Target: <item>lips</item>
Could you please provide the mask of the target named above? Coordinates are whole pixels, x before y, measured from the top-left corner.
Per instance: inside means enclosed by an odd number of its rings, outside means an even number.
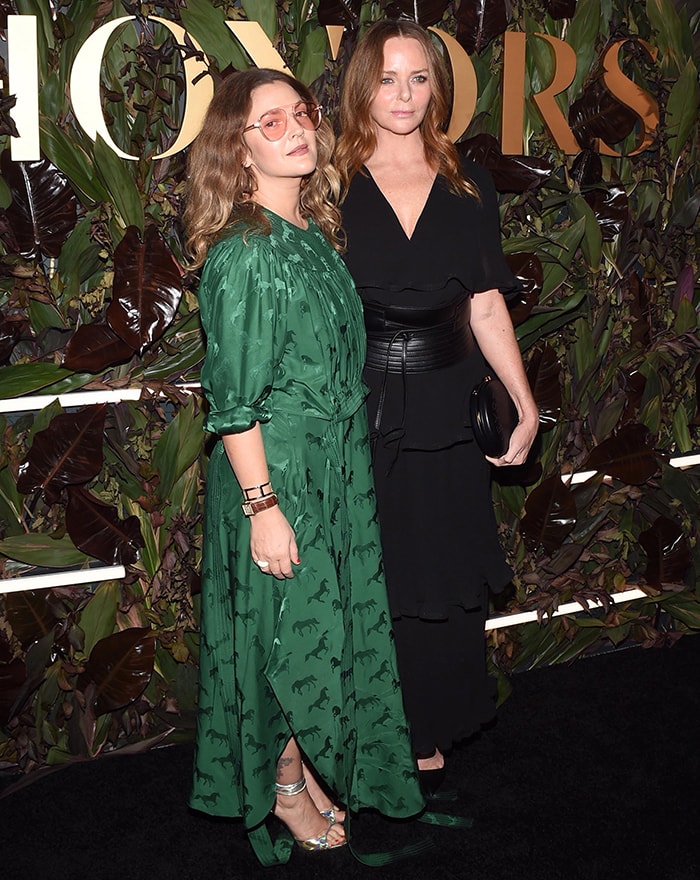
[[[291,151],[286,155],[293,156],[304,155],[308,152],[309,148],[307,144],[300,144],[298,147]]]

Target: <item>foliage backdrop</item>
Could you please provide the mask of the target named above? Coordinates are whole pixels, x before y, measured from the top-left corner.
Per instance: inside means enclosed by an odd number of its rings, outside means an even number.
[[[0,251],[0,397],[139,386],[141,400],[64,412],[56,402],[37,412],[0,417],[0,577],[104,563],[126,565],[127,578],[98,585],[0,595],[0,766],[30,770],[94,756],[116,748],[136,750],[191,737],[194,721],[202,483],[206,461],[200,400],[181,386],[197,379],[203,352],[193,278],[185,274],[180,214],[184,154],[153,161],[178,136],[184,87],[183,58],[197,52],[191,43],[181,46],[152,15],[179,22],[207,53],[214,82],[251,61],[223,22],[238,19],[258,20],[293,72],[312,87],[334,117],[342,68],[366,24],[385,16],[412,15],[457,37],[469,53],[480,85],[476,113],[459,149],[490,167],[500,193],[505,252],[525,291],[512,316],[541,414],[540,442],[530,465],[499,476],[493,492],[503,540],[517,573],[506,610],[535,609],[544,616],[569,599],[602,601],[603,611],[498,631],[488,636],[489,657],[505,688],[511,670],[559,661],[626,640],[658,645],[700,628],[699,468],[671,468],[668,458],[700,448],[698,312],[700,175],[697,53],[700,15],[678,0],[493,0],[367,2],[330,0],[164,0],[152,3],[109,0],[0,0],[0,29],[9,13],[38,16],[41,162],[10,161],[12,92],[0,95]],[[498,144],[505,29],[560,36],[577,52],[577,76],[558,100],[581,146],[578,156],[566,156],[553,144],[533,102],[526,102],[524,156],[502,156]],[[65,93],[77,50],[100,25],[126,14],[137,18],[111,35],[102,66],[103,111],[115,143],[140,159],[122,160],[99,138],[94,143],[79,127]],[[601,55],[611,41],[639,35],[659,50],[656,63],[629,43],[622,62],[625,74],[659,101],[660,127],[651,149],[625,159],[597,155],[596,137],[628,154],[637,142],[637,118],[608,93],[601,79]],[[553,74],[553,55],[544,40],[527,39],[527,92],[544,89]],[[326,24],[346,26],[338,61],[328,59]],[[634,585],[648,594],[641,602],[612,605],[608,596]],[[561,476],[582,469],[594,474],[575,487]]]

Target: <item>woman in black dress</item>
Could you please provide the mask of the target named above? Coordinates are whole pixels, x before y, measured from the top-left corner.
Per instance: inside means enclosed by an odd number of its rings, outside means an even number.
[[[522,464],[537,432],[538,418],[504,297],[518,289],[502,255],[496,194],[490,175],[482,167],[460,158],[444,132],[449,116],[447,73],[427,31],[412,22],[382,21],[370,27],[346,69],[341,106],[341,134],[335,158],[347,189],[342,208],[347,241],[346,261],[363,301],[369,342],[365,378],[371,389],[368,404],[383,551],[405,703],[418,764],[428,791],[442,778],[445,752],[493,717],[495,705],[486,682],[484,635],[489,589],[499,591],[513,575],[499,546],[490,495],[490,467]],[[469,420],[469,393],[487,372],[486,362],[507,387],[520,415],[508,449],[499,459],[486,459],[474,442]]]

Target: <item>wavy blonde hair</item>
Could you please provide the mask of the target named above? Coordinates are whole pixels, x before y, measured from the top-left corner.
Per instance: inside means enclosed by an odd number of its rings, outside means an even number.
[[[277,82],[287,83],[296,91],[301,100],[316,104],[313,94],[301,83],[283,72],[262,68],[252,68],[229,75],[218,88],[209,106],[201,130],[189,151],[185,209],[183,214],[186,236],[186,247],[192,259],[189,267],[194,270],[202,265],[212,244],[233,228],[241,229],[244,235],[252,233],[270,234],[270,222],[253,198],[257,187],[254,171],[243,166],[248,151],[243,135],[252,104],[252,93],[257,87]],[[318,157],[316,169],[302,180],[300,203],[302,216],[313,219],[336,250],[342,250],[343,240],[337,203],[340,191],[340,178],[331,161],[335,139],[329,123],[324,119],[316,133]]]
[[[450,86],[448,74],[441,56],[428,32],[415,22],[402,20],[386,20],[377,22],[370,27],[355,50],[345,70],[340,109],[340,133],[334,159],[345,193],[351,180],[376,149],[376,135],[370,112],[371,104],[379,88],[384,64],[384,47],[387,40],[393,37],[418,40],[426,55],[432,97],[419,130],[423,138],[426,160],[443,175],[454,192],[470,195],[479,200],[479,192],[476,186],[462,176],[457,150],[446,134],[450,111]]]

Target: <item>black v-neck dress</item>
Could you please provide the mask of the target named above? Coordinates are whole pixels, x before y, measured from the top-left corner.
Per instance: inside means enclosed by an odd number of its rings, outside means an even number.
[[[473,350],[457,363],[425,372],[386,372],[379,368],[365,368],[364,378],[370,388],[368,414],[374,449],[374,470],[385,567],[406,708],[417,753],[431,753],[435,745],[443,749],[471,734],[494,715],[494,707],[486,677],[483,627],[488,604],[487,590],[500,591],[513,576],[499,544],[490,493],[490,468],[472,437],[468,404],[470,392],[486,371],[484,358],[474,342]],[[412,236],[408,238],[392,208],[366,169],[354,176],[342,208],[348,246],[345,259],[367,312],[377,307],[439,310],[494,287],[507,295],[519,288],[502,255],[495,188],[488,172],[474,163],[463,161],[463,174],[477,185],[482,201],[452,193],[443,177],[437,176]]]

